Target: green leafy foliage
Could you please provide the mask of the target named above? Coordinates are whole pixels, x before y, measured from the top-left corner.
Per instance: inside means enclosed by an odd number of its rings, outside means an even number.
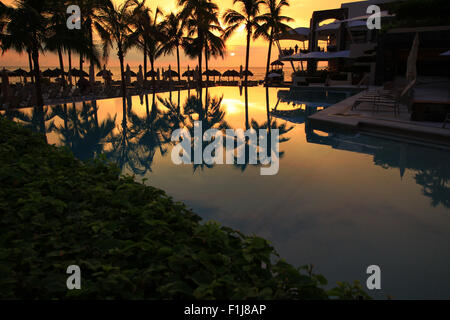
[[[0,117],[0,299],[243,299],[328,299],[330,295],[322,288],[326,283],[325,277],[312,273],[312,268],[306,267],[297,269],[280,259],[268,241],[257,237],[249,237],[213,222],[201,223],[201,218],[180,203],[176,203],[161,190],[135,182],[133,177],[121,177],[117,166],[106,164],[104,159],[82,162],[74,158],[68,150],[48,145],[41,136]],[[83,289],[70,291],[66,287],[66,270],[69,265],[80,265]],[[355,298],[364,294],[361,288],[343,287],[334,293],[339,298]]]

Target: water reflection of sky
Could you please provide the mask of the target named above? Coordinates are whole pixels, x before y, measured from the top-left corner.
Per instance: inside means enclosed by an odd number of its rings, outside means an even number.
[[[287,127],[294,127],[284,136],[290,140],[280,146],[285,155],[281,158],[279,175],[261,177],[259,167],[249,166],[245,169],[232,166],[201,167],[194,170],[192,165],[174,166],[170,157],[171,146],[163,142],[166,137],[161,131],[173,131],[174,125],[160,119],[152,107],[154,98],[150,95],[146,98],[132,97],[132,109],[126,112],[127,126],[123,126],[123,107],[122,98],[97,102],[98,112],[94,114],[90,105],[76,104],[78,114],[70,118],[71,105],[58,109],[59,115],[53,117],[51,110],[37,115],[29,110],[20,116],[22,120],[31,121],[36,129],[43,128],[36,119],[46,117],[46,129],[49,143],[69,145],[78,157],[87,158],[102,151],[121,163],[124,173],[137,174],[136,179],[147,178],[149,184],[162,188],[177,200],[183,201],[206,220],[213,219],[248,234],[254,234],[268,238],[282,256],[295,265],[311,263],[332,282],[358,279],[365,283],[367,265],[378,264],[382,271],[382,292],[376,297],[391,294],[396,298],[450,298],[450,194],[449,190],[450,164],[450,152],[357,135],[327,134],[315,131],[303,120],[289,122]],[[227,126],[237,129],[246,127],[244,94],[237,87],[208,89],[211,97],[223,98],[217,112],[210,110],[206,117],[211,123],[219,119],[222,111]],[[249,120],[254,119],[260,125],[267,121],[267,98],[265,88],[249,88]],[[185,92],[158,95],[161,99],[155,98],[159,112],[177,114],[178,101],[183,107],[189,95]],[[269,89],[268,105],[278,110],[309,109],[301,105],[301,95],[295,106],[286,99],[287,92],[278,94],[278,89]],[[279,124],[286,124],[287,115],[277,120]],[[293,114],[301,119],[303,110]],[[315,95],[304,97],[310,101]]]

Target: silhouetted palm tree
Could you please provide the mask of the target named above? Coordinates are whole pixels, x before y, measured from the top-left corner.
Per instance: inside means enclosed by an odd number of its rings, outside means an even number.
[[[147,57],[149,58],[151,66],[152,82],[153,89],[156,90],[155,61],[161,56],[163,52],[162,48],[163,40],[165,40],[162,30],[161,24],[158,22],[159,18],[162,14],[161,10],[158,7],[153,15],[152,11],[144,6],[141,6],[139,10],[136,10],[136,22],[135,20],[137,39],[137,46],[143,50],[144,56],[144,81],[147,77],[146,67],[147,69]]]
[[[162,51],[165,55],[168,54],[173,54],[174,51],[176,51],[178,74],[179,81],[181,81],[180,56],[179,50],[183,43],[183,38],[184,34],[182,25],[181,23],[182,21],[179,14],[170,13],[161,24],[161,29],[166,39],[162,44]]]
[[[215,3],[209,0],[179,0],[178,4],[183,7],[180,16],[183,20],[187,30],[187,36],[184,42],[184,48],[187,55],[193,58],[197,57],[199,65],[198,76],[198,87],[201,88],[202,84],[202,58],[205,47],[209,47],[208,42],[218,48],[215,44],[217,40],[211,41],[213,38],[213,32],[221,30],[218,15],[219,8]],[[206,52],[207,57],[211,55]]]
[[[49,34],[48,30],[49,22],[49,8],[47,2],[36,0],[19,0],[15,2],[15,7],[7,6],[2,6],[3,16],[3,31],[1,34],[2,51],[13,49],[19,52],[26,50],[31,53],[33,64],[35,82],[35,87],[36,103],[38,107],[42,107],[44,103],[43,101],[39,60],[41,51],[43,53]]]
[[[234,0],[232,4],[240,4],[241,13],[232,9],[228,9],[223,16],[224,21],[227,25],[225,32],[225,39],[231,36],[241,25],[245,25],[245,27],[247,34],[246,59],[245,72],[245,85],[247,85],[248,81],[249,62],[250,54],[250,48],[252,36],[255,39],[258,35],[253,32],[259,27],[258,22],[262,19],[259,15],[260,11],[260,6],[265,2],[262,0]]]
[[[111,2],[109,2],[105,5],[100,7],[98,14],[98,21],[95,22],[95,26],[101,37],[103,44],[103,52],[106,59],[109,55],[109,49],[115,47],[117,48],[117,53],[120,62],[122,85],[122,96],[126,98],[126,88],[124,64],[124,58],[128,50],[135,45],[136,46],[138,34],[131,29],[131,27],[135,22],[135,13],[139,12],[144,5],[145,1],[138,3],[133,0],[126,0],[125,2],[118,6]]]
[[[267,8],[268,8],[268,12],[260,16],[258,20],[261,24],[256,28],[255,33],[255,37],[262,37],[269,41],[269,45],[267,62],[266,69],[266,80],[269,73],[271,58],[271,52],[273,43],[279,36],[288,32],[291,28],[285,23],[293,21],[293,19],[286,16],[283,16],[281,12],[283,8],[289,6],[288,0],[265,0],[264,3]]]

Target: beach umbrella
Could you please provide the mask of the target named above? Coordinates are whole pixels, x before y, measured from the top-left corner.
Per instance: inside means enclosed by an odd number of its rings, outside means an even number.
[[[14,75],[20,77],[26,77],[28,75],[27,71],[24,70],[20,68],[14,71],[13,72]]]
[[[168,78],[178,77],[178,73],[175,71],[169,69],[169,70],[163,73],[163,77]]]
[[[75,77],[89,77],[89,74],[84,71],[79,70],[75,68],[74,68],[72,69],[71,70],[71,75]]]
[[[247,73],[248,75],[248,76],[252,77],[255,75],[250,71],[249,70],[246,74],[246,71],[243,71],[242,74],[244,77]]]
[[[53,70],[52,71],[54,77],[58,77],[63,75],[67,75],[68,74],[60,69],[57,68]]]
[[[23,80],[21,79],[27,77],[28,74],[27,71],[24,70],[19,68],[19,69],[16,70],[12,72],[12,76],[20,77],[20,81],[22,82]]]
[[[49,78],[54,77],[54,73],[53,70],[49,69],[45,70],[43,73],[42,71],[42,75],[43,77],[47,77]]]
[[[207,71],[206,71],[202,74],[205,76],[213,77],[215,82],[215,77],[219,77],[223,75],[218,71],[216,70],[209,70]]]
[[[284,66],[284,63],[279,60],[277,60],[273,62],[272,61],[271,66]]]
[[[420,34],[416,33],[410,53],[408,57],[407,66],[407,70],[406,77],[408,82],[410,82],[416,79],[417,77],[417,63],[419,48],[419,35]]]
[[[181,75],[184,77],[193,77],[194,75],[194,70],[189,70],[185,72]]]
[[[101,77],[108,76],[108,75],[113,76],[112,72],[108,70],[104,69],[102,70],[96,74],[97,77]]]
[[[156,71],[149,71],[148,73],[147,71],[146,77],[154,77],[152,76],[157,77],[157,75],[158,75]]]
[[[232,77],[234,81],[235,76],[236,77],[240,77],[240,73],[238,71],[232,70],[228,70],[221,76],[225,77],[229,77],[228,78]]]

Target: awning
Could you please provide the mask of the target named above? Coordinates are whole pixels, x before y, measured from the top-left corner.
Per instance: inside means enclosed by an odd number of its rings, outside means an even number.
[[[347,51],[329,52],[320,52],[322,51],[315,52],[311,52],[306,54],[300,53],[294,55],[281,58],[281,60],[286,61],[294,61],[315,60],[322,60],[326,61],[332,59],[340,58],[344,58],[349,59],[350,57],[350,52],[348,49]]]
[[[289,31],[288,33],[283,35],[279,37],[279,40],[290,40],[302,41],[307,41],[309,40],[310,30],[309,28],[301,27]]]

